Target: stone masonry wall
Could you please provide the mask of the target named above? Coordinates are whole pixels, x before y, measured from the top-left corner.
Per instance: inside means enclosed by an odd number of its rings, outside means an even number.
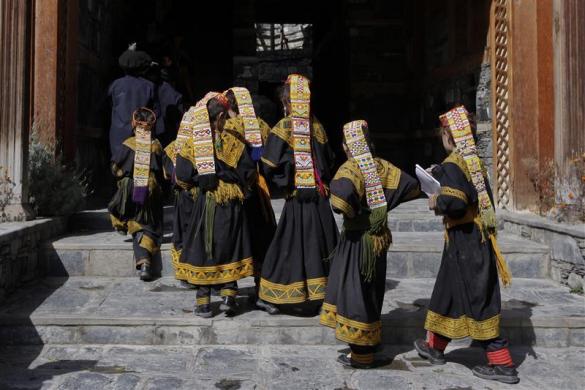
[[[562,285],[568,286],[575,291],[583,291],[585,284],[585,225],[572,225],[557,223],[535,215],[510,212],[505,210],[499,210],[498,215],[501,223],[500,227],[509,232],[540,243],[550,245],[550,265],[549,274],[550,278]]]
[[[6,295],[13,291],[22,284],[32,280],[42,275],[44,271],[39,262],[38,252],[41,244],[50,238],[64,233],[67,228],[67,218],[56,218],[52,219],[42,219],[18,223],[4,223],[0,224],[0,302],[2,302]]]

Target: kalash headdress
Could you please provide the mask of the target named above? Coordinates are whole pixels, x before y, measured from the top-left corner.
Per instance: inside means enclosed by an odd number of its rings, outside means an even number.
[[[345,124],[343,129],[344,137],[344,142],[352,159],[356,162],[364,179],[365,194],[369,212],[362,213],[353,219],[345,222],[344,226],[346,230],[366,230],[362,237],[362,256],[360,266],[361,272],[366,281],[371,281],[375,274],[376,259],[382,254],[386,252],[392,240],[387,221],[387,202],[381,180],[377,170],[377,165],[373,157],[364,132],[369,127],[365,120],[357,120]]]
[[[496,233],[497,223],[494,207],[487,191],[481,160],[478,155],[470,121],[468,113],[464,106],[459,106],[440,116],[441,125],[449,130],[454,140],[456,148],[456,152],[462,156],[470,175],[472,183],[478,194],[478,202],[480,219],[483,231],[489,236],[497,258],[497,266],[499,275],[504,285],[508,285],[511,281],[511,275],[506,262],[502,255],[496,240]]]
[[[306,77],[296,74],[292,74],[288,76],[286,83],[290,86],[290,94],[292,129],[293,148],[295,164],[295,186],[298,190],[307,189],[316,189],[316,184],[314,166],[312,157],[311,140],[310,101],[310,96],[309,81]]]
[[[150,170],[151,148],[152,141],[151,136],[151,131],[156,121],[156,116],[154,112],[147,108],[142,107],[134,111],[132,118],[132,125],[135,135],[135,149],[133,173],[133,189],[132,200],[136,203],[141,205],[145,203],[149,190],[148,185]],[[147,113],[147,121],[139,120],[138,115],[141,112]]]
[[[216,174],[214,152],[214,144],[209,115],[207,107],[208,102],[215,98],[219,100],[221,104],[227,107],[228,105],[227,99],[221,94],[217,92],[208,92],[201,100],[196,103],[193,112],[193,128],[192,132],[194,157],[196,168],[200,176]]]
[[[194,125],[195,115],[195,107],[191,106],[187,112],[185,112],[181,120],[176,139],[174,145],[174,154],[175,158],[173,161],[173,165],[176,165],[176,157],[181,151],[187,141],[192,138]]]
[[[259,120],[257,118],[250,93],[245,87],[234,87],[230,89],[234,94],[240,115],[242,119],[244,130],[244,136],[246,141],[252,148],[251,158],[255,161],[259,161],[263,151],[263,146]]]

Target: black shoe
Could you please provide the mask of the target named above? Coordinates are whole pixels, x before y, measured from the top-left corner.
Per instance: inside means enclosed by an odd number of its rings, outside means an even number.
[[[517,384],[520,380],[518,377],[518,373],[515,367],[510,367],[499,365],[492,366],[486,365],[479,365],[472,369],[473,374],[478,377],[484,379],[497,381],[508,384]]]
[[[369,369],[377,367],[378,365],[374,362],[371,364],[367,364],[359,363],[351,359],[350,355],[344,354],[342,354],[338,356],[337,361],[345,367],[349,368],[362,369]]]
[[[256,302],[256,306],[260,309],[265,311],[269,314],[272,315],[279,314],[280,312],[278,308],[272,304],[265,301],[259,298]]]
[[[225,312],[226,316],[231,316],[235,314],[237,309],[237,305],[234,297],[230,296],[225,296],[227,297],[224,297],[222,302],[220,305],[220,310]]]
[[[420,356],[425,359],[429,360],[430,363],[434,365],[441,365],[446,364],[445,356],[443,352],[430,347],[428,343],[422,339],[418,339],[414,342],[414,346]]]
[[[194,310],[194,314],[197,316],[204,318],[211,318],[213,314],[211,310],[210,304],[205,304],[201,305],[197,305]]]
[[[150,267],[148,264],[144,263],[141,266],[139,276],[141,281],[150,281],[152,280],[152,276]]]

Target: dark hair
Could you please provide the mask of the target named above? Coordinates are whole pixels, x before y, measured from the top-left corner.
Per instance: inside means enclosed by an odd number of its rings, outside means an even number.
[[[222,104],[215,98],[213,98],[208,101],[207,106],[209,117],[212,122],[216,120],[218,116],[222,113],[227,114],[227,108]]]
[[[156,117],[154,113],[149,109],[143,107],[136,109],[133,115],[133,119],[138,122],[145,122],[150,124],[154,124],[156,121]]]
[[[290,103],[290,84],[286,83],[282,86],[281,86],[278,92],[279,98],[282,104],[286,104]]]
[[[236,98],[234,93],[231,89],[227,91],[225,95],[227,99],[231,109],[233,111],[237,114],[240,114]]]

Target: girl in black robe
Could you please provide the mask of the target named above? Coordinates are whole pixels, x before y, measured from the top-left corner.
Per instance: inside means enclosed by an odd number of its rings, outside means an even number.
[[[479,377],[513,384],[519,381],[508,347],[508,342],[500,336],[501,299],[498,278],[498,273],[505,284],[509,283],[511,276],[497,245],[495,237],[495,217],[492,194],[486,172],[476,154],[471,125],[464,107],[458,107],[441,117],[443,123],[442,138],[445,149],[449,154],[442,164],[432,169],[432,174],[441,184],[440,192],[429,199],[429,207],[444,218],[445,232],[445,244],[442,259],[425,322],[427,340],[416,340],[414,345],[420,355],[434,364],[445,364],[444,351],[450,340],[469,337],[479,342],[486,351],[489,364],[475,367],[472,372]]]
[[[183,247],[177,267],[178,278],[198,286],[195,314],[202,317],[211,317],[210,297],[211,287],[219,289],[223,300],[220,309],[231,315],[236,309],[237,280],[253,275],[253,262],[249,228],[243,208],[243,202],[247,189],[256,177],[256,168],[245,149],[244,143],[232,134],[223,130],[228,107],[227,99],[221,95],[213,93],[197,105],[206,105],[214,141],[211,150],[215,168],[213,174],[200,174],[197,153],[201,152],[196,143],[195,136],[187,141],[177,157],[176,177],[187,189],[197,188],[188,231],[183,237]]]
[[[402,203],[418,197],[420,193],[418,181],[383,159],[371,157],[372,144],[367,140],[367,124],[363,121],[356,121],[346,125],[343,133],[350,130],[360,138],[359,142],[362,146],[368,144],[368,159],[372,160],[370,178],[377,174],[383,196],[379,198],[379,207],[375,208],[368,199],[367,192],[376,186],[366,182],[364,173],[357,162],[358,158],[366,158],[367,154],[357,155],[344,136],[344,148],[348,156],[348,161],[341,166],[331,183],[331,200],[334,211],[344,215],[344,230],[332,260],[332,266],[320,320],[321,324],[335,329],[336,338],[349,344],[352,354],[339,356],[338,361],[344,365],[359,368],[369,368],[374,366],[374,349],[380,344],[382,325],[380,319],[385,290],[387,259],[387,250],[391,242],[391,235],[387,223],[387,212]]]
[[[134,257],[136,261],[136,267],[140,272],[140,278],[146,281],[152,279],[152,265],[153,257],[159,253],[161,244],[163,221],[163,205],[161,185],[163,178],[162,147],[158,140],[151,138],[150,133],[156,120],[153,112],[145,108],[140,108],[134,112],[132,123],[135,132],[142,135],[129,137],[122,144],[112,158],[112,171],[117,180],[118,189],[108,206],[113,227],[122,234],[130,233],[133,238]],[[149,165],[136,167],[136,162]]]
[[[244,203],[244,209],[250,226],[252,251],[254,260],[254,273],[255,287],[257,296],[260,285],[260,274],[265,256],[276,231],[276,221],[271,202],[270,192],[263,174],[263,165],[260,159],[263,149],[262,145],[265,145],[271,129],[269,125],[259,117],[252,118],[257,120],[261,138],[261,146],[255,146],[246,141],[246,128],[243,117],[241,116],[237,100],[233,90],[227,90],[225,94],[230,104],[229,117],[225,125],[225,131],[231,132],[246,143],[246,149],[252,159],[257,166],[258,173],[257,180],[253,183]],[[248,92],[245,97],[251,102],[251,97]],[[252,105],[248,104],[247,110],[253,109]]]
[[[332,175],[334,156],[329,146],[325,131],[320,123],[314,116],[310,116],[310,156],[315,185],[311,188],[300,188],[297,184],[297,164],[295,158],[295,142],[291,96],[290,78],[303,76],[291,75],[283,90],[283,103],[290,115],[282,119],[272,130],[266,143],[262,160],[273,197],[284,197],[286,200],[274,238],[267,252],[262,269],[261,275],[258,306],[272,314],[278,313],[277,305],[300,304],[307,301],[322,302],[327,282],[329,258],[337,244],[339,233],[330,207],[328,185]],[[305,112],[308,111],[309,103],[307,99]]]

